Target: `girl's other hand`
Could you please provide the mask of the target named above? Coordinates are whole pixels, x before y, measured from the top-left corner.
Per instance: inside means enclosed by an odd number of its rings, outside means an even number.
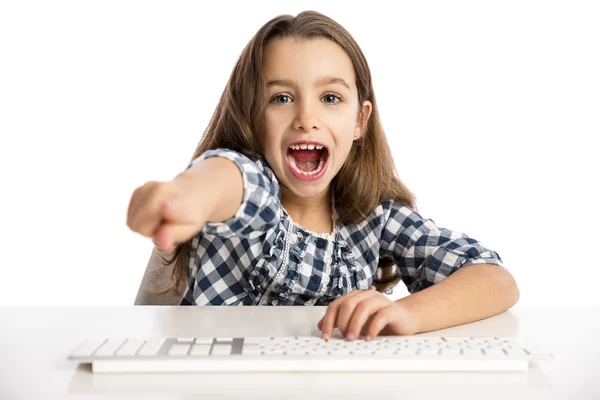
[[[366,340],[374,339],[378,334],[389,335],[412,335],[418,333],[418,319],[414,312],[404,306],[389,299],[382,293],[372,290],[356,290],[335,300],[327,308],[326,313],[317,326],[322,332],[322,338],[327,340],[333,336],[333,330],[337,327],[347,340],[357,339],[361,333]]]

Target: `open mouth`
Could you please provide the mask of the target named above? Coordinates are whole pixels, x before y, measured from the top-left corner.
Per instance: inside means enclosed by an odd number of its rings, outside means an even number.
[[[288,147],[287,154],[287,159],[293,173],[300,177],[319,177],[324,170],[329,156],[328,151],[326,147],[318,144],[298,144]]]

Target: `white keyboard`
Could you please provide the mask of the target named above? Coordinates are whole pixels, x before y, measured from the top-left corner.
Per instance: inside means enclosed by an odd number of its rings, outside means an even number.
[[[554,357],[538,347],[526,344],[516,338],[477,337],[382,336],[369,341],[360,340],[348,341],[336,338],[326,341],[318,337],[216,337],[141,339],[121,339],[111,338],[84,342],[75,348],[66,358],[79,363],[91,363],[93,373],[156,372],[236,372],[369,371],[526,371],[531,361],[550,360]]]

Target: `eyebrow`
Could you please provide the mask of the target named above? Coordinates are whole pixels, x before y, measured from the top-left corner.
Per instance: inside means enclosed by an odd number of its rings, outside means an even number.
[[[340,84],[350,90],[349,84],[342,78],[336,77],[324,76],[326,77],[319,78],[315,83],[315,87],[318,87],[327,85]],[[277,86],[275,85],[282,86],[293,87],[297,86],[296,82],[286,79],[281,80],[273,80],[268,82],[268,87]]]

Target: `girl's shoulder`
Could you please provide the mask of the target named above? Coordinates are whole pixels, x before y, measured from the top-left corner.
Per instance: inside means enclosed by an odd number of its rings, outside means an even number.
[[[398,230],[415,225],[422,225],[428,220],[422,216],[415,208],[392,199],[383,201],[371,212],[367,216],[367,217],[358,223],[349,221],[340,221],[339,229],[347,231],[348,235],[359,235],[359,232],[379,232],[383,230]]]
[[[206,158],[218,156],[227,158],[236,163],[236,164],[244,175],[254,183],[260,183],[261,179],[266,177],[269,182],[278,186],[277,178],[264,157],[261,155],[246,155],[238,151],[227,148],[217,148],[215,149],[207,150],[194,160],[190,165]]]
[[[409,218],[422,218],[416,209],[406,204],[393,199],[389,199],[381,202],[375,209],[371,212],[370,217],[382,218],[386,220],[392,217],[402,216]]]
[[[409,206],[396,200],[391,199],[380,202],[362,221],[357,223],[350,221],[340,221],[341,227],[351,231],[370,229],[385,225],[391,222],[392,224],[396,222],[402,223],[406,220],[410,220],[415,221],[423,218],[416,210]]]
[[[381,209],[380,213],[381,212],[388,215],[393,214],[397,214],[399,213],[408,217],[413,216],[420,216],[417,209],[410,206],[406,204],[393,199],[389,199],[391,200],[386,200],[380,203],[379,209]]]

